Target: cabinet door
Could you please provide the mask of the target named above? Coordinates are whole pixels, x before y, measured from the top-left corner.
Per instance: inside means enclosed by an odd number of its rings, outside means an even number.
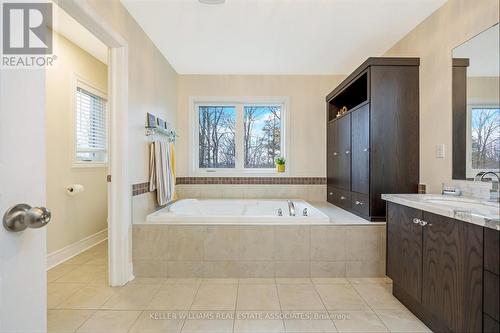
[[[342,189],[350,191],[351,189],[351,121],[351,115],[349,114],[337,120],[337,126],[338,136],[337,141],[339,152],[338,166],[337,171],[335,174],[338,175],[338,187]]]
[[[422,287],[422,227],[418,224],[414,223],[414,219],[422,219],[422,211],[412,208],[388,202],[388,207],[387,224],[387,275],[393,279],[393,283],[410,296],[419,302],[421,301]]]
[[[338,146],[338,139],[337,122],[333,121],[328,124],[327,129],[327,185],[333,187],[338,186],[338,177],[337,173],[339,153]]]
[[[422,304],[440,324],[455,332],[480,332],[482,328],[483,251],[483,234],[482,227],[445,217],[425,212],[424,219],[428,224],[423,228],[423,279]]]
[[[351,129],[352,151],[352,180],[351,191],[365,194],[369,194],[369,105],[366,105],[361,108],[351,113]]]

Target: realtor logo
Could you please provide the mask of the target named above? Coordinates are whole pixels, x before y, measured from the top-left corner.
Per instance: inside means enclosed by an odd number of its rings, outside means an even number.
[[[3,54],[18,55],[27,54],[31,55],[35,54],[44,55],[52,53],[52,33],[49,27],[52,27],[52,3],[3,3],[2,23],[3,33]]]

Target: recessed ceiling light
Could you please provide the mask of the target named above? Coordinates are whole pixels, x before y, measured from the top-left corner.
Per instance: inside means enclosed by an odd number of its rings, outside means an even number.
[[[226,1],[224,0],[199,0],[200,3],[205,4],[213,5],[222,4]]]

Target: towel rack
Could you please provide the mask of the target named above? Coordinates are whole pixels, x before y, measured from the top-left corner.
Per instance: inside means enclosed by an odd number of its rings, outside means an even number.
[[[169,142],[175,143],[177,137],[179,137],[175,131],[170,129],[165,129],[158,127],[150,127],[146,126],[146,136],[161,135],[162,135],[166,136]]]

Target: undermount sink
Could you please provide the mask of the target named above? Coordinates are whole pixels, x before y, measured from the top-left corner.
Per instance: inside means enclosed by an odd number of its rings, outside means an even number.
[[[482,202],[471,199],[457,198],[429,198],[424,200],[427,202],[442,205],[450,206],[454,207],[458,209],[471,210],[487,210],[497,214],[499,209],[499,204],[494,202]]]

